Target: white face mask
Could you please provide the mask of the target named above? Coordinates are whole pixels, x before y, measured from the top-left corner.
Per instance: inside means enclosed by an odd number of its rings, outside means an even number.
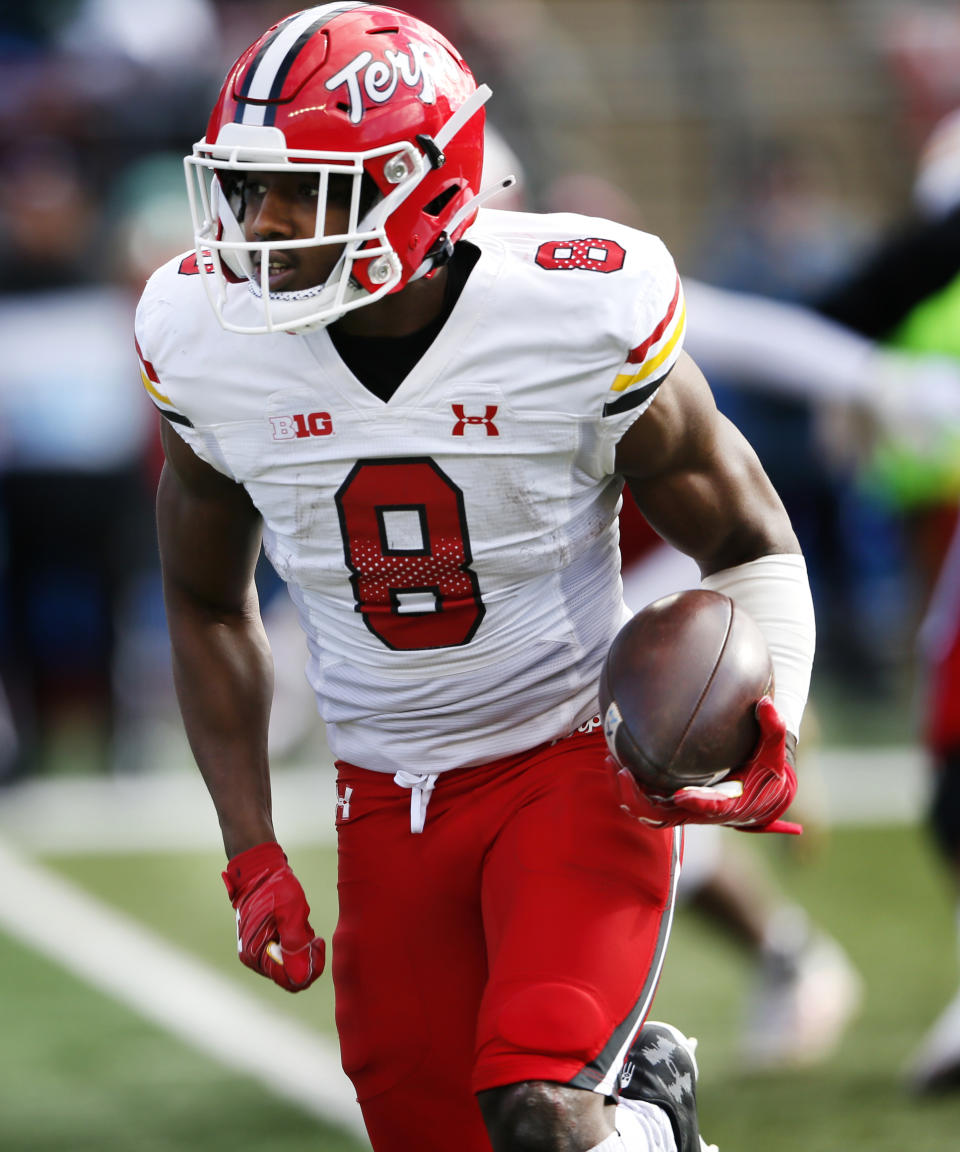
[[[282,133],[275,128],[227,124],[214,146],[200,140],[185,164],[198,261],[208,296],[219,321],[229,331],[253,334],[281,331],[301,331],[330,324],[347,312],[370,303],[392,291],[401,281],[401,265],[387,238],[386,223],[392,211],[412,192],[429,168],[416,147],[404,141],[359,154],[298,152],[286,149]],[[248,241],[238,218],[239,205],[225,193],[226,176],[233,173],[241,178],[254,172],[276,172],[316,177],[318,192],[314,234],[294,240]],[[296,292],[270,291],[269,284],[270,253],[315,246],[330,246],[341,253],[326,282]],[[365,161],[387,155],[386,173],[396,175],[396,186],[361,217],[360,193]],[[346,231],[328,236],[325,226],[331,177],[351,182]],[[246,307],[237,304],[229,286],[239,280],[247,281]],[[366,276],[376,289],[363,289],[353,275],[355,265],[366,264]],[[250,319],[249,302],[252,297],[259,315],[256,321]]]
[[[215,143],[200,140],[184,160],[198,262],[206,292],[221,325],[229,331],[252,334],[304,330],[328,325],[348,312],[380,299],[405,282],[402,264],[387,235],[387,222],[431,171],[431,159],[413,143],[401,140],[356,153],[289,149],[282,131],[277,127],[230,122],[223,126]],[[319,184],[314,235],[287,241],[248,241],[218,174],[244,176],[254,172],[315,174]],[[341,255],[324,283],[294,293],[269,291],[269,253],[317,245],[336,246]],[[483,84],[448,119],[432,142],[438,155],[482,107],[492,93]],[[330,177],[351,180],[347,230],[337,235],[324,234]],[[366,165],[376,161],[390,189],[361,216],[361,188]],[[473,197],[444,224],[450,236],[483,200],[511,182],[512,178],[480,197]],[[247,282],[246,308],[228,288],[239,279]],[[433,263],[425,261],[407,281],[429,272]],[[257,322],[250,321],[250,297],[256,302]],[[369,288],[358,282],[358,271]]]

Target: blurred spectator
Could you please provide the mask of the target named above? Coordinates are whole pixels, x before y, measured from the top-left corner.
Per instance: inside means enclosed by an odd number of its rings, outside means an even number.
[[[899,507],[910,526],[914,556],[932,593],[920,635],[926,667],[927,714],[925,736],[935,771],[930,823],[960,894],[960,529],[956,505],[960,492],[960,420],[955,417],[915,436],[909,427],[887,427],[871,462],[871,480],[889,502]],[[909,352],[941,355],[960,363],[960,118],[953,112],[934,129],[921,155],[915,186],[916,212],[897,226],[818,301],[822,313],[856,331]],[[909,1082],[918,1092],[960,1088],[960,991],[929,1032],[908,1068]],[[922,382],[918,382],[916,402],[922,403]]]
[[[864,696],[893,698],[899,687],[916,621],[909,563],[898,515],[861,484],[860,462],[843,440],[838,445],[832,410],[802,393],[788,394],[775,387],[743,389],[742,382],[715,369],[708,358],[701,364],[714,386],[718,405],[750,439],[787,507],[806,556],[818,614],[818,670],[836,669],[845,688]],[[807,301],[850,264],[866,242],[861,225],[846,208],[832,178],[830,158],[815,148],[770,140],[745,165],[740,197],[716,222],[696,264],[704,280],[716,286],[787,302]]]
[[[166,648],[151,650],[149,620],[162,630],[162,608],[156,586],[152,494],[156,470],[155,415],[145,396],[129,386],[138,369],[130,335],[133,309],[147,274],[164,258],[191,245],[181,157],[201,128],[224,67],[220,11],[210,0],[172,0],[152,7],[115,0],[40,0],[0,11],[0,160],[5,174],[0,190],[0,437],[0,673],[10,709],[0,708],[0,779],[44,765],[51,744],[80,733],[70,751],[92,757],[98,765],[130,763],[133,745],[127,737],[153,707],[170,698],[162,687],[167,668]],[[167,146],[174,156],[139,166]],[[223,3],[224,10],[253,6]]]
[[[801,906],[790,900],[780,888],[760,855],[742,839],[721,828],[689,825],[685,830],[683,863],[677,898],[726,936],[751,964],[751,973],[739,1040],[742,1066],[757,1071],[813,1064],[831,1055],[858,1011],[862,996],[862,980],[842,946],[819,927]],[[621,517],[625,601],[633,611],[672,591],[700,586],[700,572],[690,559],[663,543],[643,519],[627,492]],[[814,736],[815,719],[808,709],[799,750],[801,789],[797,806],[808,825],[813,811],[804,795],[805,748]]]
[[[130,659],[131,621],[158,607],[150,461],[157,419],[145,395],[130,384],[138,369],[129,331],[135,302],[149,267],[186,245],[190,222],[184,203],[180,158],[151,160],[146,168],[130,169],[107,204],[102,233],[98,216],[88,210],[90,195],[64,151],[46,150],[21,158],[14,197],[6,186],[2,202],[5,232],[18,243],[8,246],[0,315],[0,511],[6,543],[2,612],[2,670],[19,739],[16,761],[5,766],[8,773],[41,767],[51,741],[71,732],[94,738],[96,760],[106,766],[117,755],[118,703],[129,719],[137,682]],[[60,264],[46,259],[44,240],[35,233],[47,209],[59,220]],[[125,673],[118,678],[117,655],[127,654]],[[14,290],[21,279],[31,290]]]
[[[41,55],[26,57],[33,66],[9,95],[9,106],[16,109],[18,120],[27,119],[59,126],[62,134],[84,139],[101,147],[124,147],[128,156],[148,146],[162,146],[164,136],[183,132],[180,115],[190,124],[210,93],[220,61],[219,27],[211,0],[169,0],[157,5],[130,4],[124,0],[75,0],[67,4],[42,1],[35,6],[45,13]]]
[[[18,293],[93,282],[103,277],[104,265],[96,191],[84,175],[72,146],[51,137],[37,137],[20,141],[10,149],[4,163],[4,179],[0,188],[0,293]]]
[[[862,991],[860,978],[841,946],[813,923],[803,909],[786,898],[759,856],[725,829],[690,825],[685,832],[685,848],[678,897],[722,932],[748,957],[754,970],[740,1037],[740,1054],[745,1068],[762,1069],[809,1064],[825,1058],[835,1048],[858,1009]],[[624,597],[633,612],[668,592],[699,585],[700,574],[695,562],[662,542],[644,520],[626,491],[621,521]],[[614,186],[597,175],[564,173],[548,184],[546,197],[551,210],[597,213],[641,227],[636,206]],[[495,128],[489,125],[482,186],[491,187],[508,172],[518,177],[518,183],[490,206],[508,208],[521,207],[526,190],[525,169]],[[697,346],[697,310],[690,307],[686,346]],[[706,338],[692,354],[711,349]]]

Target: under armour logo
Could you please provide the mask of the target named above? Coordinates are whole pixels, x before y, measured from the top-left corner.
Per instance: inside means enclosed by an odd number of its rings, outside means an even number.
[[[344,790],[344,794],[341,796],[338,790],[336,803],[337,807],[337,822],[345,821],[349,818],[350,812],[350,802],[353,791],[352,787],[347,786]]]
[[[617,731],[623,722],[622,715],[618,706],[615,701],[611,701],[603,717],[603,727],[604,733],[608,746],[613,753],[615,747]]]
[[[485,428],[487,436],[498,436],[499,432],[493,420],[498,410],[497,405],[486,405],[484,415],[467,415],[462,404],[454,403],[451,409],[457,418],[457,422],[452,431],[453,436],[463,436],[468,425],[481,427]]]

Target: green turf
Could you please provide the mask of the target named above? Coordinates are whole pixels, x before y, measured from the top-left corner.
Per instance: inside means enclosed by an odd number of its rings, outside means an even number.
[[[816,1069],[745,1077],[738,1069],[735,1041],[749,970],[733,947],[687,913],[680,917],[654,1011],[700,1037],[701,1115],[705,1135],[725,1152],[905,1152],[938,1152],[960,1143],[960,1096],[922,1104],[904,1092],[901,1068],[929,1024],[957,988],[952,908],[940,872],[920,830],[899,827],[837,831],[811,859],[793,860],[788,849],[803,842],[768,839],[757,844],[790,892],[801,898],[820,923],[842,941],[862,973],[866,984],[864,1008],[836,1055]]]
[[[224,865],[223,854],[213,849],[210,853],[156,854],[117,857],[97,856],[58,857],[47,862],[51,868],[91,891],[134,918],[143,921],[181,947],[203,959],[239,983],[244,990],[301,1021],[333,1033],[333,992],[329,974],[321,978],[305,993],[290,995],[243,967],[237,960],[235,919],[220,874]],[[288,856],[307,893],[311,908],[311,924],[329,943],[336,920],[335,848],[290,849]]]
[[[0,1064],[0,1148],[7,1152],[260,1152],[360,1152],[361,1145],[272,1096],[258,1084],[227,1071],[71,977],[57,967],[0,935],[0,1014],[3,1042]]]
[[[900,1067],[957,984],[949,891],[920,830],[899,827],[836,831],[827,843],[795,841],[751,838],[750,843],[769,860],[784,882],[847,947],[866,978],[865,1008],[834,1058],[814,1070],[749,1078],[737,1069],[735,1039],[748,970],[731,944],[681,909],[654,1013],[700,1036],[702,1120],[705,1134],[725,1152],[934,1152],[959,1144],[960,1097],[917,1103],[901,1089]],[[242,1078],[229,1074],[0,936],[0,1019],[4,1020],[6,1067],[0,1079],[0,1149],[130,1152],[165,1149],[243,1152],[254,1149],[345,1152],[357,1145],[318,1130],[316,1123]],[[246,972],[235,960],[232,915],[219,879],[220,857],[210,854],[56,858],[50,866],[207,960],[256,995],[322,1030],[332,1028],[329,979],[325,976],[305,995],[292,998]],[[329,934],[335,914],[332,851],[300,848],[290,854],[313,903],[315,928]]]

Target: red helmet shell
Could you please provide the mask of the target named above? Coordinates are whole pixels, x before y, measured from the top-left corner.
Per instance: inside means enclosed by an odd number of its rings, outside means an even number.
[[[331,3],[293,14],[269,29],[239,57],[227,76],[207,127],[206,142],[215,144],[224,125],[235,122],[276,127],[283,132],[288,150],[355,153],[402,141],[414,142],[429,157],[430,141],[477,87],[471,72],[454,46],[429,25],[397,9],[363,4]],[[458,209],[479,192],[482,168],[484,116],[481,108],[444,148],[444,162],[430,170],[411,195],[392,212],[386,227],[387,238],[402,265],[401,289],[420,266]],[[385,196],[393,186],[384,173],[387,155],[368,160],[363,167]],[[449,240],[455,242],[472,221],[471,216],[459,222]],[[354,273],[363,283],[366,267],[357,263]]]

